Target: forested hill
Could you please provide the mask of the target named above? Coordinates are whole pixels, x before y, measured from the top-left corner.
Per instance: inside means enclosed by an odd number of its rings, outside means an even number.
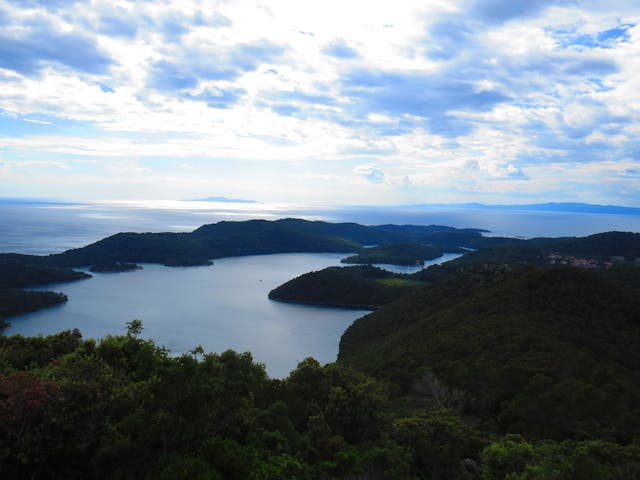
[[[411,242],[437,245],[448,251],[457,251],[460,246],[474,248],[487,244],[510,242],[515,239],[484,237],[479,229],[458,229],[442,226],[366,226],[353,223],[333,223],[295,219],[283,219],[274,221],[254,220],[239,222],[224,221],[203,226],[190,233],[119,233],[90,245],[47,257],[54,265],[69,267],[114,262],[144,262],[161,263],[172,266],[183,265],[202,265],[216,258],[245,255],[299,252],[360,252],[365,245]]]
[[[426,286],[354,322],[341,339],[339,361],[394,383],[407,404],[426,407],[438,401],[475,417],[487,427],[504,432],[517,432],[541,438],[615,438],[626,443],[640,431],[640,289],[616,278],[616,270],[593,271],[565,266],[482,272],[477,265],[474,272],[464,271]],[[439,386],[441,399],[434,399],[434,381]],[[640,276],[640,268],[632,267],[636,281]]]
[[[279,286],[270,293],[270,298],[292,302],[321,304],[334,306],[345,305],[366,307],[380,307],[425,284],[432,284],[454,278],[461,288],[471,288],[501,276],[504,271],[520,269],[529,266],[546,267],[568,265],[598,270],[600,274],[609,277],[613,276],[627,284],[640,284],[635,266],[640,266],[640,233],[608,232],[580,238],[538,238],[527,240],[511,241],[485,246],[446,263],[432,266],[409,275],[392,273],[373,268],[348,267],[342,268],[331,267],[320,271],[306,273]],[[386,263],[379,260],[382,251],[387,250],[388,258],[416,259],[415,244],[392,244],[377,248],[365,249],[361,254],[344,260],[352,259],[365,262]]]

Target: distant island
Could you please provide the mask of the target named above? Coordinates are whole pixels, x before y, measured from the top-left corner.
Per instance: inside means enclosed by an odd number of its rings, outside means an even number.
[[[498,210],[511,211],[532,211],[585,213],[604,214],[633,215],[640,215],[640,208],[623,206],[590,204],[575,202],[556,202],[529,204],[515,204],[507,205],[474,203],[446,204],[417,204],[407,205],[411,208],[449,208],[472,209]]]

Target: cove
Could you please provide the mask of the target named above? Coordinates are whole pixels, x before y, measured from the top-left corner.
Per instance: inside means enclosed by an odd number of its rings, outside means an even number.
[[[275,287],[303,273],[339,264],[346,254],[307,254],[297,253],[236,257],[217,259],[212,267],[172,268],[154,264],[143,264],[144,270],[120,273],[94,273],[93,278],[73,283],[48,285],[39,289],[64,292],[69,298],[67,304],[12,318],[7,335],[20,334],[28,336],[46,335],[78,327],[84,338],[99,338],[111,334],[125,334],[127,321],[141,319],[144,327],[142,335],[169,349],[174,354],[182,354],[201,344],[207,352],[220,352],[231,349],[241,352],[250,351],[256,361],[264,363],[269,376],[276,378],[286,377],[301,359],[312,356],[322,363],[336,361],[340,336],[353,321],[369,312],[365,310],[353,310],[282,303],[269,300],[267,294]]]

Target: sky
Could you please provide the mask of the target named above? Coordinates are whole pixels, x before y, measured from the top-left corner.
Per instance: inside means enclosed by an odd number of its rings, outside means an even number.
[[[303,1],[95,0],[0,0],[0,197],[34,197],[79,200],[175,199],[220,196],[302,204],[371,204],[456,203],[521,204],[555,201],[640,206],[640,1],[580,0]]]

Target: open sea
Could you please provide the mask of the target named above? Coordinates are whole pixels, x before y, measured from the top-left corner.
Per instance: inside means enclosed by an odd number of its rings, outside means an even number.
[[[14,318],[6,334],[40,335],[78,327],[85,337],[98,338],[108,334],[123,334],[127,320],[142,319],[144,327],[143,335],[179,354],[201,345],[208,351],[220,352],[230,348],[240,351],[251,351],[255,360],[264,363],[271,377],[285,377],[304,357],[313,356],[323,363],[335,361],[340,337],[346,328],[367,311],[316,307],[275,302],[266,298],[269,291],[284,282],[306,272],[340,264],[341,254],[282,254],[218,259],[212,267],[171,268],[158,265],[144,265],[144,270],[122,273],[103,273],[79,282],[51,285],[41,288],[64,292],[70,299],[66,304]],[[434,224],[491,230],[488,234],[520,237],[553,236],[582,236],[609,230],[640,231],[640,215],[582,214],[559,212],[503,211],[476,209],[400,208],[341,208],[202,202],[140,202],[136,203],[70,204],[0,203],[0,251],[43,255],[83,246],[122,231],[136,232],[191,231],[202,225],[222,220],[273,219],[288,217],[368,224]],[[455,255],[447,255],[431,263],[451,260]]]

